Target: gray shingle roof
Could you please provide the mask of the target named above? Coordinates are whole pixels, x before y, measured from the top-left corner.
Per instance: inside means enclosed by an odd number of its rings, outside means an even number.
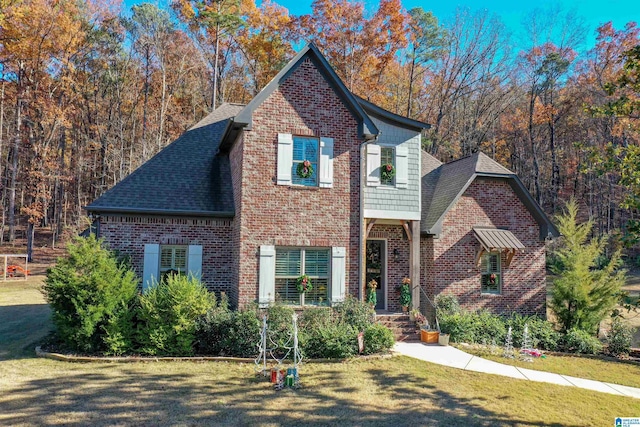
[[[474,179],[478,176],[485,176],[503,178],[507,180],[514,191],[532,214],[541,227],[541,238],[545,238],[549,234],[556,237],[560,234],[514,173],[482,153],[478,152],[470,156],[445,164],[437,165],[428,154],[423,153],[422,180],[422,195],[423,199],[421,227],[421,232],[425,234],[440,234],[444,216],[454,205]]]
[[[199,122],[120,182],[86,207],[88,212],[155,213],[182,215],[197,215],[230,217],[234,215],[233,191],[230,176],[230,168],[228,155],[218,155],[218,147],[229,120],[243,108],[239,104],[223,104]]]

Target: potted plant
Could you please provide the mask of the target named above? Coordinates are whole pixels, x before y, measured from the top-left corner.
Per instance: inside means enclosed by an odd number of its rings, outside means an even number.
[[[300,295],[300,305],[304,307],[305,298],[305,292],[312,290],[313,286],[310,277],[306,275],[301,275],[296,281],[296,285]]]
[[[420,328],[420,329],[424,328],[429,329],[429,324],[425,316],[422,314],[418,312],[415,316],[414,320],[416,324],[416,326]],[[411,310],[414,311],[418,311],[416,310]]]
[[[375,280],[376,279],[373,279],[367,283],[366,296],[366,301],[372,308],[376,306],[377,300],[377,296],[376,292],[378,284]]]
[[[407,312],[412,299],[411,294],[411,281],[409,278],[405,277],[402,282],[400,289],[400,303],[404,312]]]
[[[420,313],[419,310],[415,309],[412,309],[409,313],[410,317],[410,321],[416,321],[416,317],[421,314]]]

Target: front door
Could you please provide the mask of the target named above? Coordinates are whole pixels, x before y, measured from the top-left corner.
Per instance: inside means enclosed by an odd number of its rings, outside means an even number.
[[[372,280],[374,280],[379,284],[376,292],[377,300],[375,307],[375,309],[385,310],[386,306],[386,249],[386,242],[383,240],[367,240],[366,245],[366,285]]]

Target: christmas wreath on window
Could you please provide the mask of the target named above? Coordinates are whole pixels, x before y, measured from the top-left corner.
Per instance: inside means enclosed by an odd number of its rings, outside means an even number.
[[[297,290],[301,293],[304,293],[312,290],[312,283],[310,278],[306,275],[301,275],[303,276],[298,277],[296,281]]]
[[[314,171],[313,167],[310,161],[309,160],[305,160],[297,165],[297,175],[301,178],[309,178],[313,175]]]
[[[394,177],[396,173],[395,167],[390,163],[388,163],[381,166],[381,177],[383,181],[391,181]]]
[[[497,280],[496,274],[492,273],[489,276],[488,280],[488,284],[491,285],[495,285],[496,283],[496,278]]]

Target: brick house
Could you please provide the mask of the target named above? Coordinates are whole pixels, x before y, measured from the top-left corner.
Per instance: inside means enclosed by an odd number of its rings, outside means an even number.
[[[130,255],[145,288],[171,270],[185,271],[200,277],[211,291],[225,291],[234,305],[267,304],[277,299],[293,305],[301,303],[295,282],[302,273],[311,276],[314,288],[305,294],[305,304],[330,304],[342,301],[348,295],[363,299],[368,280],[378,280],[378,310],[400,310],[396,288],[406,276],[422,286],[413,289],[413,305],[419,305],[421,296],[443,292],[455,293],[465,307],[544,314],[545,296],[545,239],[559,233],[514,174],[481,153],[444,165],[421,149],[421,132],[430,125],[394,114],[351,94],[316,47],[309,44],[247,105],[224,104],[86,208],[98,222],[98,234],[113,248]],[[384,174],[388,164],[396,174]],[[312,169],[304,169],[307,160]]]

